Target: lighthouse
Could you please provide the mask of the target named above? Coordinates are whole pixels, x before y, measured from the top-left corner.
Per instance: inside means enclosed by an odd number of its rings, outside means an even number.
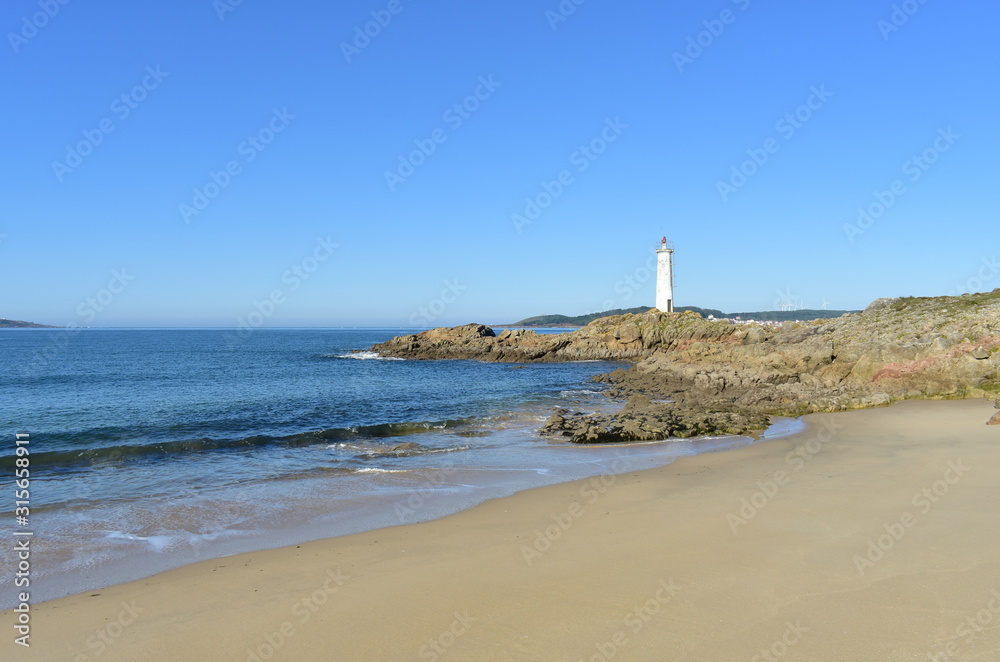
[[[657,255],[657,274],[655,307],[662,312],[674,312],[672,261],[673,244],[663,237],[659,247],[656,251]]]

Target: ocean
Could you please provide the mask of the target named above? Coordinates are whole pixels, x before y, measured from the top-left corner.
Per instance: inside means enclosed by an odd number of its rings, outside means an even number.
[[[0,330],[0,389],[2,521],[14,529],[15,433],[30,434],[30,529],[32,533],[31,591],[36,602],[138,578],[200,560],[435,518],[523,489],[586,477],[662,466],[681,456],[746,445],[745,436],[609,446],[576,446],[537,435],[538,428],[556,406],[589,412],[616,407],[590,378],[620,366],[604,362],[512,365],[457,361],[406,361],[379,358],[365,349],[408,329],[259,329],[243,334],[213,329]],[[0,537],[0,583],[12,586],[15,566],[12,536]],[[13,605],[13,592],[4,592],[0,609]]]

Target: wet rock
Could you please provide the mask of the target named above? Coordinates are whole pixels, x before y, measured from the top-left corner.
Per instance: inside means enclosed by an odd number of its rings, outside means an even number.
[[[420,450],[424,447],[418,443],[412,442],[407,442],[395,445],[388,450],[388,453],[400,454]]]

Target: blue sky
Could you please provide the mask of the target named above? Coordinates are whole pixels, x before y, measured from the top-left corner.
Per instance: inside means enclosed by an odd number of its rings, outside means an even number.
[[[48,323],[99,326],[323,326],[500,323],[542,313],[575,314],[654,303],[650,253],[661,234],[676,242],[676,303],[734,311],[772,309],[790,301],[806,307],[859,308],[880,296],[945,294],[1000,287],[997,253],[998,55],[996,3],[760,0],[473,3],[420,0],[268,3],[257,1],[97,3],[16,0],[2,6],[6,138],[0,170],[0,316]]]

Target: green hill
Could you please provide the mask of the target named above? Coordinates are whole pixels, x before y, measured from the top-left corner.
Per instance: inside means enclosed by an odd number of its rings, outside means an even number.
[[[559,314],[541,315],[530,317],[509,325],[497,325],[501,326],[522,327],[570,327],[585,326],[595,319],[607,316],[647,312],[648,306],[624,309],[615,309],[603,312],[577,316],[568,316]]]

